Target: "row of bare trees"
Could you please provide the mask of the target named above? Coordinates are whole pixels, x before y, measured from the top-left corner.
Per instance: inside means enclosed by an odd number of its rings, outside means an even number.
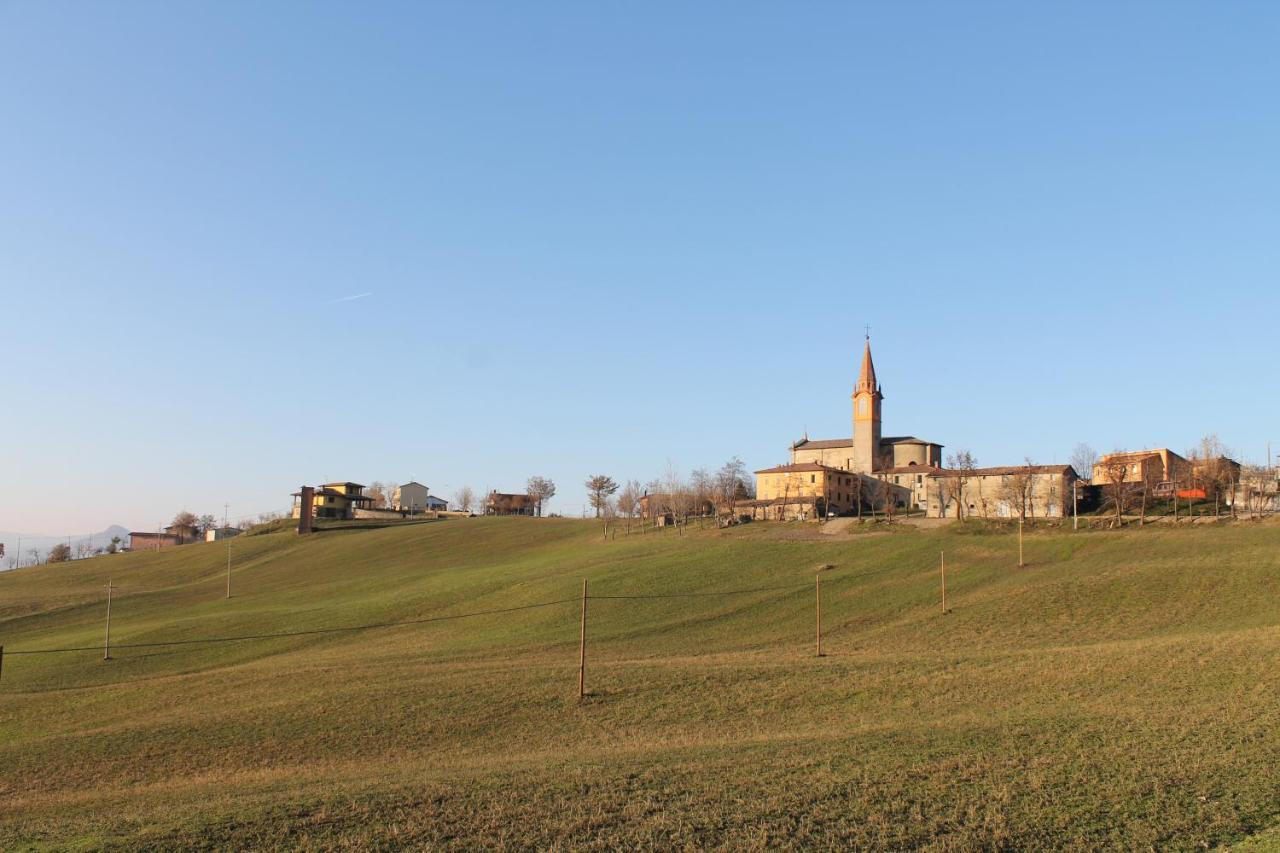
[[[744,464],[735,456],[716,470],[697,468],[685,478],[674,463],[668,462],[664,474],[643,484],[634,478],[619,482],[604,474],[593,475],[585,483],[590,503],[597,518],[604,519],[606,534],[611,524],[622,521],[628,534],[639,519],[655,525],[662,523],[673,523],[681,533],[693,518],[702,526],[709,520],[732,519],[736,516],[736,506],[739,501],[748,500],[754,496],[754,483]]]

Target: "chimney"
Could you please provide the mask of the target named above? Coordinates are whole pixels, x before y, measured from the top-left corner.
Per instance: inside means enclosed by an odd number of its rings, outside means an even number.
[[[314,496],[314,488],[309,486],[302,486],[300,490],[300,511],[297,531],[299,535],[312,533]]]

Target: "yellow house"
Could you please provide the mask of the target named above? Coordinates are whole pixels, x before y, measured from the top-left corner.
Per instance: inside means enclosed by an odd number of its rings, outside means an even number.
[[[352,482],[336,482],[324,484],[314,490],[313,516],[318,519],[353,519],[355,508],[366,508],[374,499],[363,494],[364,485]],[[292,514],[294,518],[300,517],[300,502],[295,501]],[[301,492],[293,494],[295,498],[300,497]]]

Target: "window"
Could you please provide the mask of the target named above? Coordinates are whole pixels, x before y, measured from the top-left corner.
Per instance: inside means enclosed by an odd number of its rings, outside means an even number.
[[[916,481],[917,485],[921,485],[923,483],[923,479],[922,475],[917,474],[916,477]]]
[[[898,475],[894,475],[894,483],[896,484],[900,484],[900,479]]]
[[[815,483],[816,481],[816,475],[811,474],[810,480],[811,484]]]

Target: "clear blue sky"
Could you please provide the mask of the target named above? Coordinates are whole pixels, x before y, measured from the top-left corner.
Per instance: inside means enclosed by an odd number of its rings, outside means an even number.
[[[870,323],[885,403],[885,433],[910,433],[974,452],[981,464],[1064,461],[1073,446],[1185,448],[1211,430],[1243,458],[1262,458],[1268,438],[1280,443],[1277,323],[1280,319],[1280,6],[1274,3],[485,3],[58,3],[0,4],[0,292],[6,357],[0,423],[0,529],[46,532],[153,526],[181,509],[238,514],[284,507],[302,482],[415,478],[446,496],[462,485],[517,490],[536,472],[560,484],[551,510],[580,513],[588,473],[650,479],[671,460],[684,471],[739,455],[752,469],[784,460],[790,439],[846,435],[863,326]]]

